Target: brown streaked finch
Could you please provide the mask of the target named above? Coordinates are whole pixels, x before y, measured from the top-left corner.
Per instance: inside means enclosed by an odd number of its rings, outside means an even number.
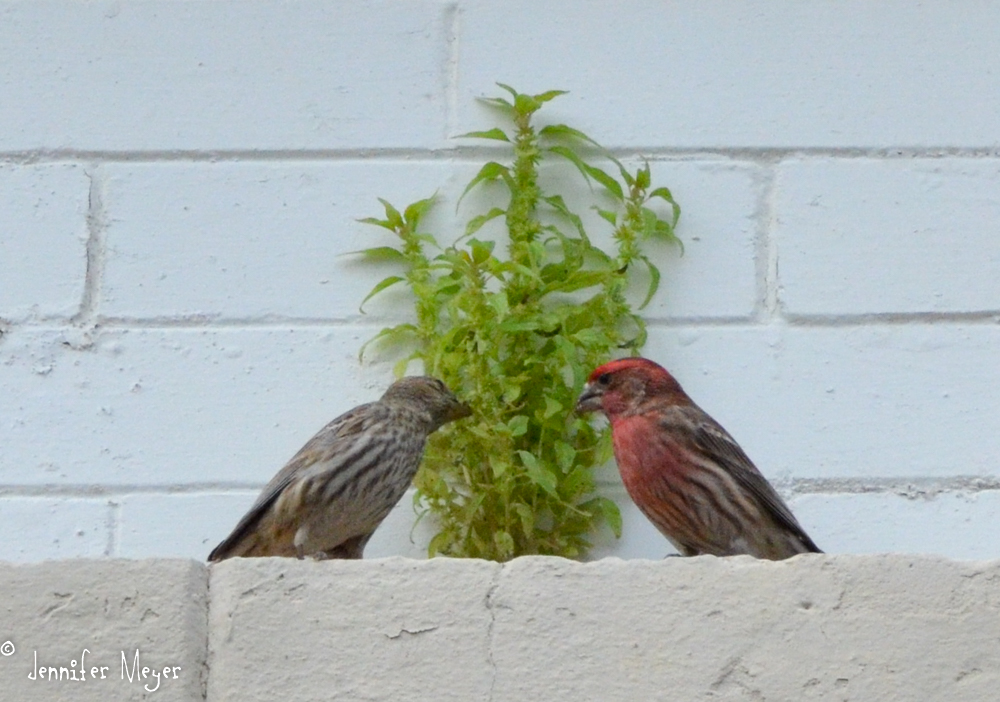
[[[235,527],[232,533],[209,554],[209,562],[234,557],[258,557],[271,556],[360,559],[369,538],[408,489],[421,461],[427,437],[444,424],[472,415],[468,405],[458,400],[442,381],[431,377],[405,377],[395,382],[378,401],[360,405],[333,420],[310,439],[264,488],[254,505]]]
[[[626,491],[643,513],[684,557],[705,554],[720,556],[744,554],[777,561],[801,553],[821,551],[806,534],[784,502],[726,430],[701,409],[688,396],[671,374],[659,365],[645,358],[625,358],[604,364],[592,372],[576,406],[577,413],[601,412],[610,420],[614,453]]]

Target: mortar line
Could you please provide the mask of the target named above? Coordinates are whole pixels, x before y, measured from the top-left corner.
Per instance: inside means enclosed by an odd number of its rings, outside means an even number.
[[[805,329],[850,328],[883,326],[952,325],[994,326],[1000,323],[1000,310],[985,310],[973,312],[941,312],[881,313],[832,315],[790,315],[786,313],[774,320],[758,320],[750,316],[716,317],[646,317],[646,324],[651,329],[695,328],[700,329],[732,328],[760,329],[779,324]],[[293,330],[311,330],[322,329],[333,331],[348,329],[371,330],[373,334],[381,327],[407,321],[403,319],[368,318],[363,316],[328,319],[289,317],[208,319],[201,315],[190,316],[137,318],[125,317],[106,317],[97,315],[89,321],[91,330],[108,331],[153,331],[186,330],[219,331],[234,329],[244,331]],[[0,340],[16,331],[27,330],[46,332],[58,332],[76,328],[70,321],[62,324],[49,320],[29,320],[15,324],[0,320]]]
[[[84,290],[79,310],[70,321],[75,326],[85,328],[93,326],[98,313],[104,267],[105,231],[105,218],[103,202],[103,192],[104,184],[100,166],[96,164],[92,164],[84,169],[90,184],[88,196],[88,211],[86,217],[88,235],[86,247],[86,268]]]
[[[453,137],[457,131],[458,125],[458,89],[461,27],[461,9],[457,3],[451,3],[446,7],[445,14],[447,28],[446,32],[447,54],[445,66],[446,132],[443,138],[448,139]]]
[[[786,496],[884,494],[907,496],[930,496],[952,492],[976,493],[1000,491],[1000,476],[955,475],[942,477],[928,477],[924,476],[900,477],[783,478],[771,478],[772,484]],[[597,484],[599,489],[613,489],[624,490],[622,484],[616,481],[602,481]]]
[[[940,312],[897,312],[815,315],[784,313],[784,319],[790,325],[801,327],[815,327],[819,328],[882,325],[931,324],[946,323],[972,323],[983,322],[993,324],[1000,323],[1000,309],[991,310]]]
[[[178,149],[124,150],[52,149],[30,150],[13,150],[0,153],[0,164],[28,164],[58,162],[130,163],[183,161],[198,162],[242,161],[257,162],[281,161],[304,162],[310,161],[401,160],[425,159],[430,160],[479,161],[483,157],[507,152],[501,147],[483,145],[462,145],[454,147],[377,147],[294,149],[238,149],[190,150]],[[999,158],[1000,150],[993,146],[965,147],[902,146],[883,148],[843,147],[670,147],[637,144],[637,145],[607,147],[607,151],[620,159],[639,154],[650,160],[714,158],[738,161],[771,162],[788,158],[821,158],[902,160],[917,159],[968,158]]]
[[[756,317],[760,322],[773,323],[780,315],[780,302],[778,296],[778,250],[775,238],[777,177],[775,164],[766,165],[760,179],[759,204],[756,219],[756,241],[755,260],[758,291],[757,312]]]
[[[920,325],[1000,325],[1000,309],[969,312],[925,312],[844,314],[836,315],[804,315],[781,312],[781,316],[772,320],[759,320],[752,316],[691,317],[645,317],[649,329],[697,328],[702,329],[729,328],[759,329],[779,324],[805,329],[814,329]],[[291,330],[308,330],[323,329],[332,331],[351,329],[376,331],[381,327],[407,321],[403,319],[370,318],[363,315],[329,319],[273,316],[263,317],[249,317],[209,318],[203,315],[150,317],[146,318],[96,315],[88,321],[89,329],[102,331],[179,330],[219,331],[233,329],[244,331]],[[79,327],[80,320],[59,323],[51,318],[13,323],[0,319],[0,340],[18,330],[31,330],[45,332],[60,332]]]
[[[244,492],[261,490],[266,482],[220,482],[177,484],[121,485],[78,484],[48,485],[0,485],[0,497],[39,497],[118,498],[130,495],[144,494],[167,495],[191,495]]]
[[[1000,490],[1000,476],[981,476],[955,475],[946,477],[852,478],[794,478],[785,483],[794,495],[823,494],[867,494],[932,495],[948,492],[980,492]]]

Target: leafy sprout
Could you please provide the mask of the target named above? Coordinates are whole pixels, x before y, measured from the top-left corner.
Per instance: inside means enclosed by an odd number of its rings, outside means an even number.
[[[531,120],[539,108],[565,91],[526,95],[499,83],[508,95],[481,100],[502,112],[511,125],[462,135],[510,144],[511,162],[488,161],[470,181],[460,198],[487,184],[498,183],[509,197],[505,208],[495,207],[471,217],[458,241],[447,247],[421,229],[421,220],[435,201],[433,197],[413,203],[401,212],[383,199],[384,217],[360,220],[393,232],[396,243],[358,251],[372,261],[397,264],[402,270],[379,281],[361,303],[400,283],[408,287],[415,305],[415,321],[383,329],[361,349],[362,356],[373,342],[400,344],[408,351],[395,366],[399,376],[413,360],[422,361],[426,373],[439,377],[474,407],[474,417],[445,427],[431,437],[416,483],[415,505],[423,517],[430,513],[439,529],[429,545],[430,554],[505,560],[525,554],[547,554],[573,558],[584,556],[595,528],[602,519],[620,536],[621,517],[615,502],[595,494],[594,467],[609,459],[609,437],[572,412],[589,371],[615,354],[637,353],[646,340],[646,327],[625,294],[638,273],[645,270],[648,286],[640,309],[650,302],[660,283],[660,272],[641,247],[650,237],[680,243],[673,232],[681,210],[666,187],[652,188],[648,163],[631,172],[587,135],[562,123],[535,129]],[[608,252],[593,244],[581,217],[568,207],[562,195],[541,190],[538,167],[548,161],[570,165],[591,188],[603,193],[593,208],[612,231],[613,249]],[[502,218],[509,236],[504,256],[494,241],[476,236],[487,223]],[[611,168],[594,166],[585,155],[598,152]]]

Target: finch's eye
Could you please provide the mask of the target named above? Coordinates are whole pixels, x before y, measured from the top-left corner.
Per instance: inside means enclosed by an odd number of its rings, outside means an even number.
[[[600,375],[597,379],[598,384],[606,386],[610,383],[611,378],[609,372],[604,374]]]

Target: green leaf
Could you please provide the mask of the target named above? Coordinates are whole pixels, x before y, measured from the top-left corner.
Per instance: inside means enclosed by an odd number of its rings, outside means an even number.
[[[556,456],[557,464],[564,472],[572,468],[577,455],[577,451],[573,446],[566,442],[561,440],[554,441],[554,447]]]
[[[658,288],[661,279],[661,275],[659,270],[647,256],[643,255],[639,258],[645,263],[650,275],[650,282],[646,297],[639,307],[640,310],[645,308],[650,302]]]
[[[469,243],[473,263],[477,265],[481,264],[491,257],[496,242],[492,241],[484,242],[473,238]]]
[[[658,197],[671,204],[675,204],[675,201],[670,190],[666,187],[660,187],[653,190],[648,194],[648,198],[650,199]]]
[[[431,557],[448,552],[452,541],[452,534],[446,531],[442,531],[435,535],[430,541],[428,547],[428,553]]]
[[[508,101],[502,98],[483,98],[481,97],[476,99],[482,103],[508,112],[513,111],[514,106]]]
[[[572,292],[578,290],[603,284],[607,278],[607,274],[602,271],[593,271],[581,270],[574,273],[561,282],[553,283],[551,289],[563,292]]]
[[[607,332],[599,329],[591,328],[587,328],[577,331],[573,336],[581,346],[588,348],[599,348],[607,345],[609,340]]]
[[[405,221],[411,229],[416,229],[418,225],[419,221],[435,202],[436,198],[436,194],[428,198],[414,202],[405,208],[403,215]]]
[[[524,450],[517,450],[525,469],[525,472],[531,481],[553,496],[557,496],[557,481],[556,476],[545,468],[531,452]]]
[[[618,166],[620,175],[626,184],[629,189],[634,188],[636,184],[636,178],[632,176],[630,172],[626,169],[625,169],[623,165],[619,163]]]
[[[378,198],[379,201],[383,206],[385,210],[388,223],[389,223],[394,230],[402,228],[404,225],[404,221],[402,215],[386,200],[382,198]]]
[[[530,507],[523,503],[517,502],[511,506],[520,519],[523,533],[526,537],[532,537],[535,524],[534,513]]]
[[[379,342],[397,342],[406,336],[415,336],[418,330],[413,324],[401,324],[390,328],[384,328],[377,334],[364,343],[359,352],[358,360],[363,360],[364,354],[366,350],[371,344]]]
[[[651,199],[655,197],[659,197],[671,205],[673,213],[673,221],[670,226],[675,227],[679,219],[681,213],[681,209],[679,205],[674,199],[670,190],[665,187],[659,187],[650,192],[648,197]]]
[[[510,175],[508,167],[492,161],[485,164],[476,175],[468,184],[460,197],[456,206],[457,207],[472,188],[482,182],[494,181],[498,178],[510,179]]]
[[[598,148],[602,148],[600,144],[581,131],[575,129],[563,124],[556,124],[554,125],[548,125],[539,130],[539,135],[552,138],[555,137],[567,137],[580,140],[588,143]]]
[[[357,219],[358,222],[376,226],[395,232],[396,230],[388,220],[382,220],[372,217],[368,217],[364,218]]]
[[[542,415],[543,419],[548,419],[556,414],[564,411],[563,405],[551,397],[547,396],[545,398],[546,407]]]
[[[534,95],[533,98],[540,103],[545,103],[561,95],[567,94],[569,91],[559,90],[551,90],[543,93]]]
[[[491,454],[488,457],[488,461],[494,477],[499,478],[505,475],[510,471],[511,465],[504,457]]]
[[[463,236],[466,237],[475,233],[480,229],[488,222],[497,217],[504,215],[505,211],[498,207],[494,207],[486,213],[472,218],[467,225]]]
[[[642,224],[641,235],[644,238],[650,238],[656,235],[658,218],[655,212],[646,207],[642,207],[640,211]]]
[[[414,360],[421,358],[419,352],[414,352],[394,363],[393,373],[396,378],[400,378],[404,376],[410,363]]]
[[[501,318],[506,317],[509,312],[509,306],[506,294],[502,293],[489,293],[487,296],[487,304],[494,310],[496,317]]]
[[[497,140],[510,143],[510,139],[504,131],[499,128],[494,128],[486,131],[475,131],[469,132],[459,135],[455,138],[476,138]]]
[[[638,188],[644,190],[648,188],[651,181],[649,166],[647,162],[643,167],[638,169],[637,172],[635,181]]]
[[[493,531],[493,541],[499,557],[504,560],[508,559],[515,554],[515,543],[513,538],[506,530],[502,530]]]
[[[570,221],[576,229],[581,238],[589,244],[590,241],[587,235],[581,218],[570,210],[560,195],[552,195],[554,196],[543,197],[542,200],[550,205],[559,213]]]
[[[496,82],[496,85],[502,89],[508,92],[512,97],[516,99],[519,94],[515,89],[508,85],[500,82]]]
[[[540,321],[535,319],[524,320],[513,318],[504,320],[498,327],[501,332],[508,333],[535,331],[539,329],[541,325]]]
[[[517,415],[507,422],[507,425],[510,430],[512,436],[517,437],[526,434],[529,422],[529,418],[525,415]]]
[[[516,401],[521,395],[523,387],[520,384],[511,382],[507,382],[504,386],[503,394],[502,398],[505,404],[510,404]],[[523,421],[525,432],[527,425],[527,417],[524,417]],[[513,431],[513,425],[508,425]],[[521,434],[526,433],[522,431]]]
[[[532,96],[524,94],[519,94],[515,96],[514,105],[514,109],[517,114],[526,116],[532,114],[541,107],[541,103]]]
[[[617,504],[613,501],[605,497],[598,497],[588,502],[589,505],[593,505],[599,512],[612,530],[616,537],[620,539],[622,532],[622,519],[620,510]]]
[[[396,276],[390,276],[377,283],[364,299],[359,307],[359,311],[363,313],[363,306],[367,301],[380,292],[397,283],[405,281],[404,277]]]
[[[565,158],[575,165],[585,177],[594,180],[600,184],[611,194],[621,202],[624,198],[624,194],[620,184],[611,176],[602,170],[583,161],[583,159],[574,152],[566,147],[560,146],[553,146],[548,149],[550,152]]]
[[[385,245],[380,247],[374,247],[366,249],[347,252],[340,254],[344,256],[351,255],[360,255],[371,261],[380,262],[406,262],[406,258],[402,251]]]
[[[618,214],[612,211],[602,209],[598,207],[594,206],[593,208],[599,215],[613,226],[617,226],[617,222]]]

